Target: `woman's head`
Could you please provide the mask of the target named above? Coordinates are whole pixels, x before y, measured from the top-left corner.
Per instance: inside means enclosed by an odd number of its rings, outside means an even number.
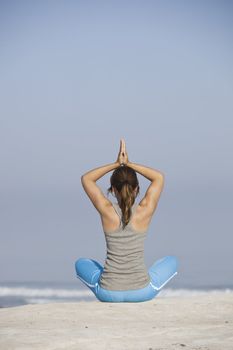
[[[123,228],[127,225],[130,219],[131,213],[131,208],[135,201],[135,199],[139,192],[140,188],[136,172],[131,168],[125,165],[124,165],[115,169],[111,176],[110,181],[111,185],[107,191],[115,194],[122,212],[122,216]]]

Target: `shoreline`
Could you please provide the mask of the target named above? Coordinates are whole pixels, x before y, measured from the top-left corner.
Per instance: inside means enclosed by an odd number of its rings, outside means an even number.
[[[60,302],[64,303],[69,302],[87,302],[98,301],[94,294],[87,288],[77,288],[74,286],[70,287],[64,284],[57,286],[47,284],[42,286],[38,284],[30,285],[21,282],[21,283],[8,284],[0,283],[0,308],[21,306],[31,304],[39,304],[56,303]],[[223,293],[228,294],[233,293],[233,287],[216,288],[210,287],[206,287],[204,288],[163,288],[156,297],[156,299],[165,298],[175,296],[184,297],[210,295],[218,295]]]
[[[0,309],[0,350],[36,349],[51,350],[59,349],[74,350],[88,350],[92,349],[99,350],[129,350],[171,350],[184,349],[203,350],[232,350],[233,338],[233,293],[219,293],[215,295],[205,295],[199,296],[155,298],[149,301],[137,303],[114,303],[95,301],[87,301],[62,303],[32,304]]]

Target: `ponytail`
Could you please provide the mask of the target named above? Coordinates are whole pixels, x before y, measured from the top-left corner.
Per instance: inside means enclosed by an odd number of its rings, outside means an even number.
[[[135,199],[139,192],[139,185],[136,173],[136,171],[126,165],[124,166],[120,166],[116,168],[111,176],[110,180],[111,184],[107,191],[112,193],[113,185],[119,194],[118,202],[122,212],[122,219],[121,217],[122,222],[123,230],[128,223],[129,223],[132,212],[131,209],[135,201]],[[136,194],[135,192],[136,186],[137,187]]]
[[[126,182],[122,185],[122,186],[120,194],[121,196],[121,201],[120,205],[122,213],[122,216],[123,230],[128,223],[129,223],[131,215],[131,208],[133,205],[135,201],[135,197],[133,193],[132,186]]]

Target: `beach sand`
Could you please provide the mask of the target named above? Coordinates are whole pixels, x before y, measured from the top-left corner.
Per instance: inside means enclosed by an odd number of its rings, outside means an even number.
[[[199,296],[155,298],[149,301],[138,303],[110,303],[97,301],[89,302],[65,303],[35,304],[0,309],[0,350],[6,350],[40,349],[47,350],[58,349],[75,350],[104,349],[125,350],[170,350],[182,349],[209,350],[233,350],[233,293],[226,293],[221,293]]]

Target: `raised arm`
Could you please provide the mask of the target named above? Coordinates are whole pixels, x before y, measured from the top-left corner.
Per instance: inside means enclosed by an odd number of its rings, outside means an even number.
[[[147,167],[143,165],[135,163],[128,161],[127,164],[127,166],[131,167],[133,169],[137,172],[144,176],[145,177],[149,180],[152,181],[160,179],[165,176],[163,174],[163,173],[157,170],[150,167]]]
[[[162,191],[164,186],[164,174],[161,172],[157,170],[150,167],[146,167],[146,166],[128,161],[127,165],[143,176],[147,178],[151,183],[148,188],[143,198],[140,202],[139,205],[145,208],[147,212],[148,215],[152,215],[154,212],[156,208]]]

